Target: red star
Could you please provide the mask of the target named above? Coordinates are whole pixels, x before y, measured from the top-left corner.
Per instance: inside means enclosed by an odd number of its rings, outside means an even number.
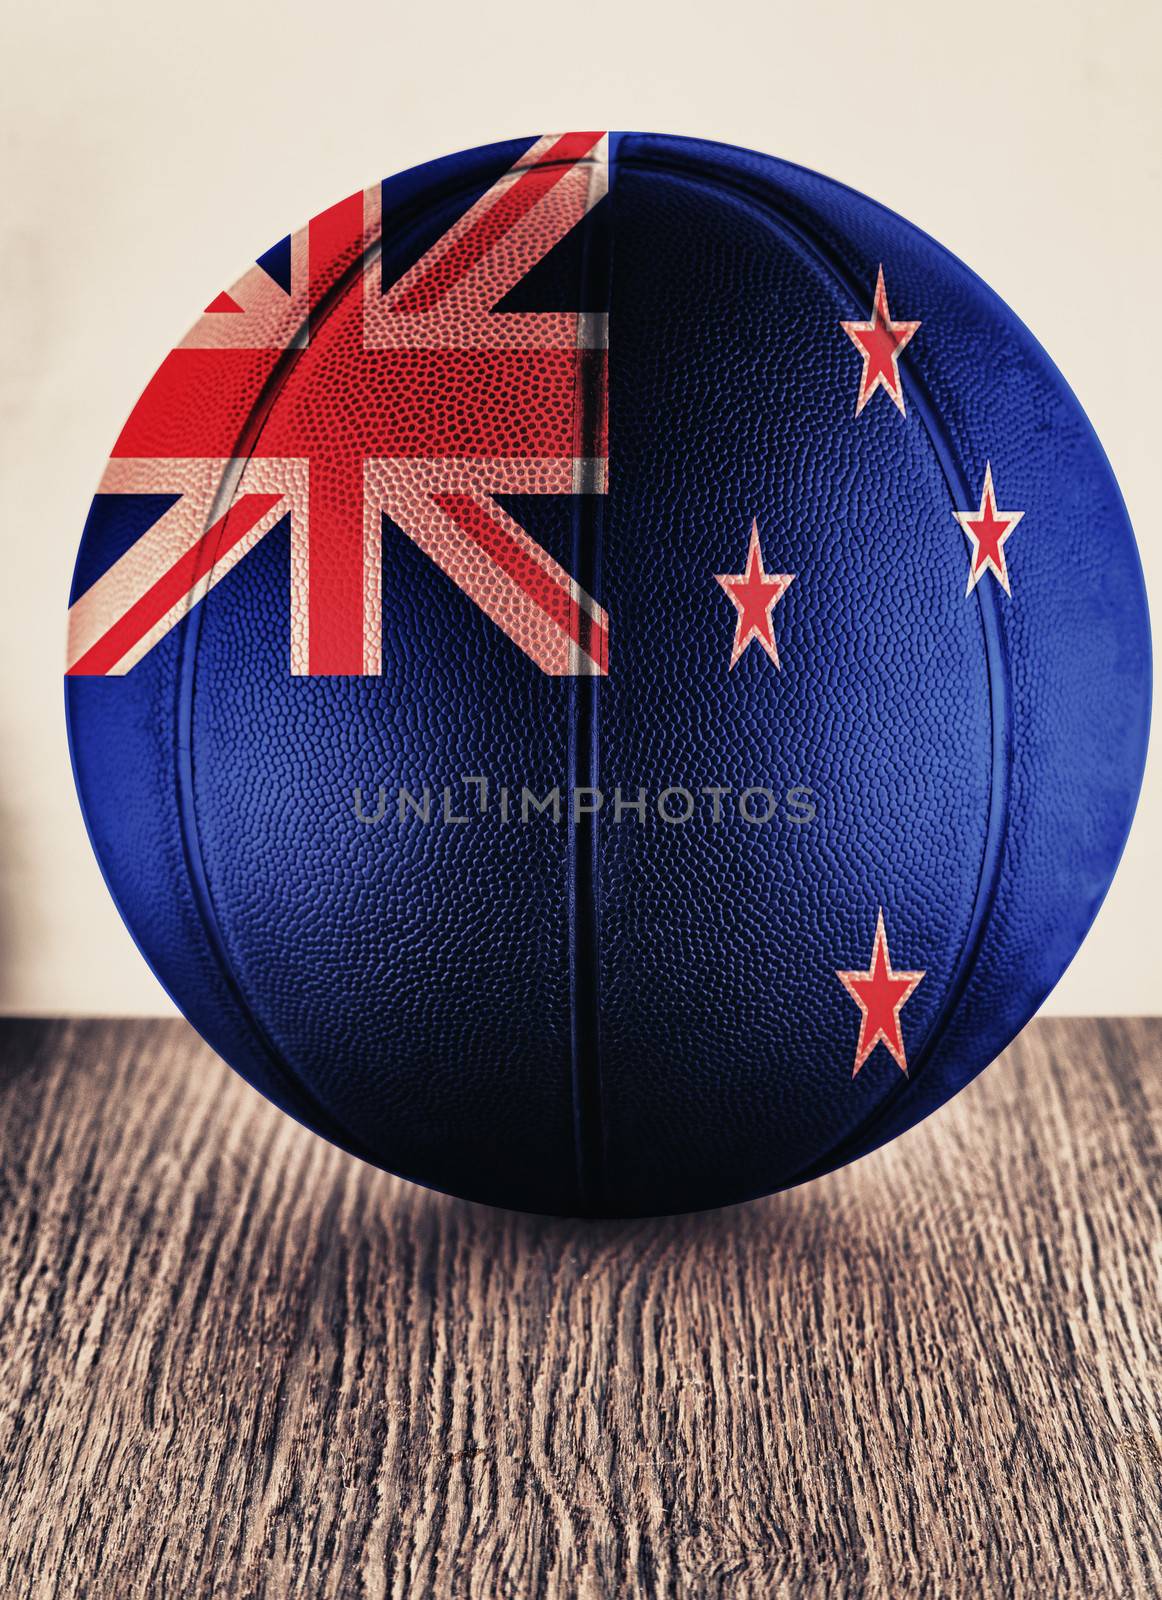
[[[860,1009],[862,1020],[853,1071],[854,1078],[877,1044],[882,1042],[903,1072],[907,1074],[907,1063],[900,1023],[900,1011],[925,975],[923,971],[899,972],[893,970],[888,949],[882,908],[880,907],[871,962],[867,971],[838,971],[837,976]]]
[[[752,523],[748,556],[745,573],[735,575],[715,574],[716,578],[738,611],[730,668],[734,666],[751,640],[756,639],[778,669],[780,663],[773,632],[772,610],[794,579],[794,575],[768,573],[764,570],[756,518]]]
[[[990,463],[986,465],[980,510],[953,513],[971,543],[972,551],[966,595],[971,593],[976,584],[986,571],[992,571],[1006,593],[1011,596],[1004,545],[1024,515],[1023,511],[1001,511],[997,509]]]
[[[918,321],[893,321],[890,315],[881,264],[878,272],[871,319],[864,321],[841,320],[841,326],[863,356],[863,367],[855,414],[859,415],[877,389],[882,387],[904,415],[905,411],[898,357],[922,324]]]

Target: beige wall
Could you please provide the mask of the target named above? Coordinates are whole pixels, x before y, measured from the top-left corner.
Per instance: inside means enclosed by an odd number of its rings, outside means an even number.
[[[577,126],[650,127],[720,138],[774,152],[841,178],[901,211],[963,256],[1006,298],[1050,350],[1081,397],[1111,457],[1135,521],[1158,617],[1162,615],[1158,320],[1162,303],[1162,8],[1153,0],[1087,6],[988,0],[954,8],[929,0],[881,4],[641,4],[638,0],[570,7],[459,0],[408,6],[139,0],[85,5],[24,4],[3,26],[0,396],[4,541],[0,639],[0,1008],[12,1011],[148,1011],[168,1006],[113,912],[88,848],[72,791],[62,726],[60,673],[66,592],[86,506],[114,436],[146,378],[203,304],[273,239],[360,184],[440,153],[500,137]],[[1162,1001],[1162,958],[1155,914],[1162,858],[1162,780],[1155,760],[1123,869],[1087,944],[1053,998],[1054,1009],[1079,1012],[1157,1011]]]

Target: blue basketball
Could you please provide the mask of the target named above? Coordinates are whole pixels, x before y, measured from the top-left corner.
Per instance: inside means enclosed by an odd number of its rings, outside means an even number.
[[[844,1163],[904,1131],[968,1083],[1031,1017],[1078,948],[1112,878],[1130,823],[1146,753],[1150,684],[1148,616],[1133,535],[1109,465],[1077,400],[1027,329],[966,267],[905,221],[839,184],[759,154],[670,136],[584,133],[497,144],[432,163],[354,195],[267,250],[165,359],[119,436],[84,530],[71,597],[66,702],[76,779],[95,851],[127,925],[160,980],[212,1047],[276,1104],[351,1152],[424,1184],[502,1205],[565,1213],[639,1214],[717,1205],[791,1185]]]

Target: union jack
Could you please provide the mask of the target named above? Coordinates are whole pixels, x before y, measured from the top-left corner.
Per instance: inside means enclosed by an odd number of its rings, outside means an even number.
[[[603,312],[498,312],[503,297],[599,202],[607,187],[607,140],[601,133],[541,137],[394,285],[381,282],[381,188],[354,194],[266,253],[228,294],[219,295],[151,381],[116,442],[99,493],[178,496],[145,533],[75,600],[69,612],[68,672],[75,675],[119,675],[129,671],[290,511],[290,671],[303,675],[378,674],[381,668],[381,528],[385,512],[546,674],[605,674],[608,660],[608,619],[602,607],[496,502],[495,495],[605,493],[607,317]]]

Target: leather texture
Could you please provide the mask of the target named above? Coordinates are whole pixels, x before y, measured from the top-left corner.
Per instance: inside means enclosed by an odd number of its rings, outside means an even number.
[[[1112,877],[1130,824],[1146,751],[1150,685],[1148,613],[1134,541],[1112,472],[1077,400],[1028,331],[966,267],[895,214],[827,179],[750,152],[672,137],[626,133],[610,139],[609,192],[507,295],[507,310],[609,313],[607,493],[497,493],[497,502],[609,617],[608,673],[547,673],[390,517],[382,523],[382,650],[379,676],[292,676],[286,661],[294,511],[283,516],[127,674],[65,680],[74,769],[95,849],[126,922],[162,982],[217,1051],[284,1109],[356,1153],[420,1182],[492,1203],[556,1212],[632,1215],[718,1205],[792,1184],[857,1156],[927,1115],[980,1071],[1030,1018],[1078,948]],[[514,163],[527,140],[440,161],[382,185],[382,286],[397,282]],[[329,313],[284,391],[262,393],[278,428],[281,407],[391,409],[393,392],[352,392],[345,355],[360,277],[334,273]],[[861,1016],[836,972],[867,969],[882,908],[893,966],[925,974],[900,1014],[908,1074],[881,1044],[852,1075]],[[899,361],[905,411],[880,391],[856,414],[861,361],[840,322],[868,316],[881,265],[894,317],[921,323]],[[780,665],[754,642],[730,665],[736,615],[715,575],[743,573],[754,522],[767,571],[794,576],[772,614]],[[93,502],[73,597],[81,599],[158,516],[159,496],[103,492]],[[965,595],[971,551],[953,513],[978,506],[987,463],[1001,504],[1024,512],[1006,548],[1011,594],[988,573]],[[597,815],[519,818],[520,789],[602,791]],[[667,787],[697,797],[689,821],[662,820],[655,799]],[[431,821],[396,816],[399,789],[434,794]],[[737,802],[744,789],[777,797],[770,822],[746,821]],[[431,393],[432,429],[456,425],[456,390]],[[811,821],[796,821],[790,791],[810,790]],[[614,790],[646,807],[614,816]],[[502,404],[537,406],[515,383]]]

